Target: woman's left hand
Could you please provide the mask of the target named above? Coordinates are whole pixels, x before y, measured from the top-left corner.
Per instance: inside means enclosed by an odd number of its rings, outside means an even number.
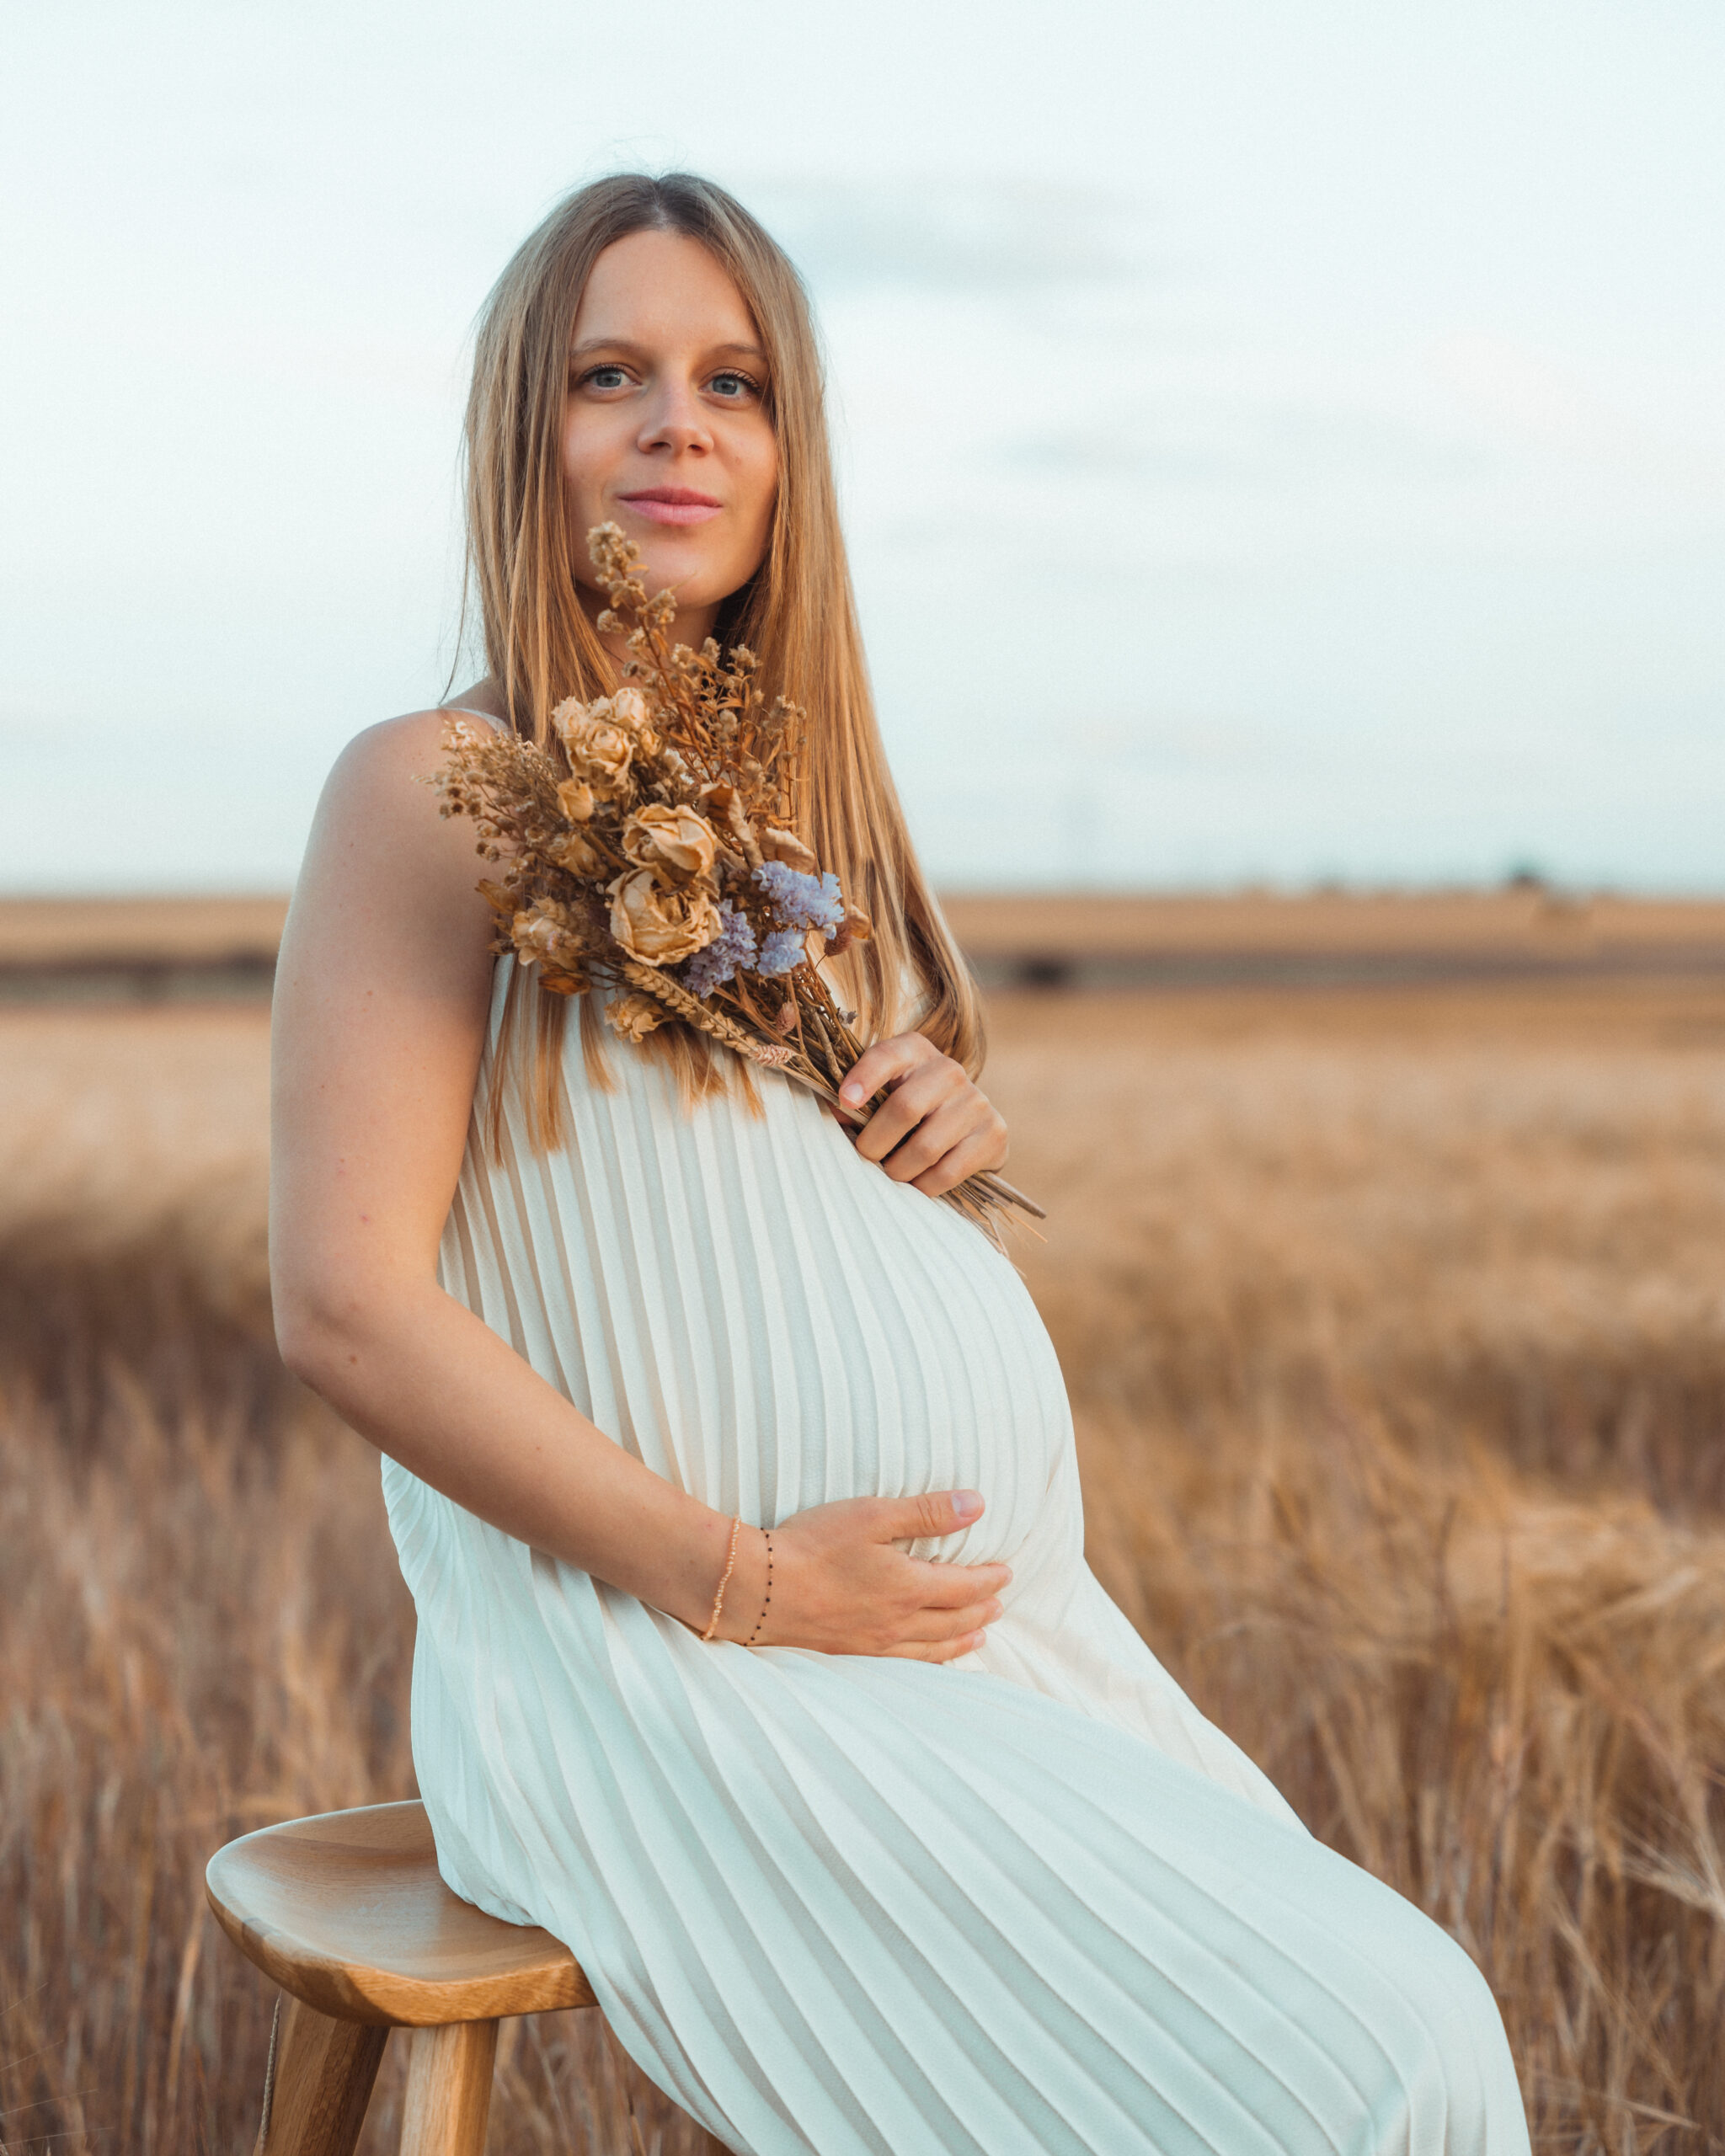
[[[877,1043],[866,1050],[844,1080],[839,1095],[845,1106],[859,1107],[884,1087],[888,1095],[853,1140],[862,1156],[879,1164],[891,1178],[910,1184],[930,1197],[939,1197],[975,1173],[1000,1167],[1008,1156],[1007,1132],[1003,1118],[959,1063],[943,1054],[924,1035],[913,1032]]]

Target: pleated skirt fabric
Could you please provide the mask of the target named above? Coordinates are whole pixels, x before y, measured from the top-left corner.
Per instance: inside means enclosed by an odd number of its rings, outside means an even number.
[[[572,1139],[552,1156],[530,1150],[519,1100],[505,1099],[500,1161],[481,1142],[493,1054],[441,1252],[443,1283],[619,1444],[718,1508],[767,1526],[831,1498],[977,1486],[989,1504],[973,1529],[918,1553],[1011,1562],[1015,1576],[983,1652],[948,1667],[701,1641],[670,1618],[492,1529],[386,1460],[389,1518],[419,1617],[412,1702],[414,1761],[446,1879],[457,1894],[509,1920],[541,1924],[575,1952],[617,2036],[644,2071],[729,2148],[750,2156],[1522,2156],[1527,2130],[1496,2005],[1464,1951],[1402,1897],[1313,1840],[1261,1772],[1187,1700],[1087,1570],[1070,1415],[1053,1350],[1017,1273],[974,1226],[862,1161],[812,1099],[768,1078],[758,1118],[730,1097],[685,1111],[666,1073],[636,1050],[613,1048],[614,1091],[590,1082],[573,1026],[564,1068]],[[493,1053],[511,963],[499,962]]]

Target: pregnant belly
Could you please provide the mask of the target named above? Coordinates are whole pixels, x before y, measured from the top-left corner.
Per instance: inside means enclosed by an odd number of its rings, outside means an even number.
[[[916,1546],[917,1555],[1010,1560],[1029,1535],[1071,1431],[1060,1367],[1040,1320],[1018,1276],[966,1221],[915,1193],[890,1186],[914,1241],[899,1265],[836,1262],[759,1331],[773,1350],[765,1360],[732,1358],[692,1422],[665,1427],[669,1470],[708,1502],[769,1526],[814,1504],[859,1497],[901,1497],[962,1486],[981,1491],[987,1509],[964,1534]]]
[[[574,1136],[563,1151],[504,1169],[471,1145],[440,1254],[442,1282],[603,1430],[655,1470],[717,1508],[768,1526],[823,1502],[975,1487],[986,1500],[981,1519],[937,1554],[1008,1559],[1029,1534],[1071,1436],[1064,1385],[1046,1331],[1016,1270],[969,1221],[862,1160],[812,1099],[767,1087],[758,1119],[724,1100],[686,1113],[645,1064],[623,1060],[617,1093],[573,1090]]]

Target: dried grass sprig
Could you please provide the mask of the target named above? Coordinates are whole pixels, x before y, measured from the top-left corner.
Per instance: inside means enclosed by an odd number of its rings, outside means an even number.
[[[607,993],[606,1019],[619,1038],[635,1043],[665,1024],[685,1024],[746,1059],[817,1092],[846,1125],[861,1127],[879,1100],[858,1111],[839,1101],[839,1087],[864,1049],[829,990],[820,963],[869,937],[872,924],[793,827],[807,715],[784,696],[766,703],[753,653],[707,640],[698,652],[670,638],[675,595],[647,593],[638,549],[609,523],[588,533],[589,551],[609,601],[598,626],[627,641],[624,685],[609,697],[561,703],[552,714],[554,749],[453,719],[436,783],[443,814],[472,819],[481,854],[498,872],[479,883],[498,920],[497,951],[513,953],[551,994]],[[945,1198],[992,1234],[1008,1209],[1042,1218],[1041,1209],[996,1175],[975,1174]]]
[[[677,1017],[753,1062],[765,1067],[782,1069],[789,1060],[793,1051],[782,1044],[765,1044],[718,1011],[702,1003],[665,972],[631,960],[623,965],[623,976],[640,991],[654,998]]]

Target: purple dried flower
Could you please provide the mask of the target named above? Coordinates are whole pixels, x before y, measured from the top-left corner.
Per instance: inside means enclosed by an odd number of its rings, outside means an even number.
[[[829,941],[837,933],[845,915],[839,882],[831,872],[819,877],[800,872],[779,861],[767,861],[753,872],[755,883],[768,896],[778,920],[788,929],[821,931]]]
[[[793,927],[771,931],[762,942],[756,969],[763,975],[771,977],[789,974],[807,958],[804,938],[805,931]]]
[[[723,926],[718,937],[685,962],[676,975],[684,987],[702,1001],[734,979],[738,971],[756,966],[757,949],[756,934],[746,916],[728,902],[720,901],[718,910]]]

